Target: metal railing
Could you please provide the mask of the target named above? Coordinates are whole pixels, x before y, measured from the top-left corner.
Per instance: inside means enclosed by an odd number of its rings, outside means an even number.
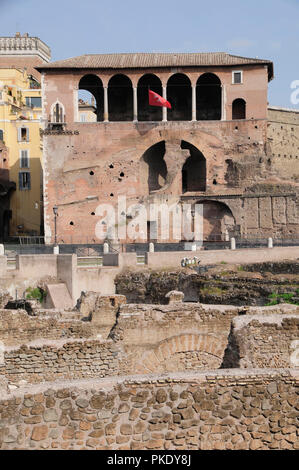
[[[5,254],[10,259],[14,258],[18,254],[53,254],[53,245],[44,245],[42,242],[43,237],[24,237],[24,241],[18,239],[23,237],[16,238],[20,243],[4,243]],[[78,258],[101,258],[103,255],[103,244],[59,244],[59,250],[60,254],[77,254]],[[126,253],[131,253],[135,252],[140,260],[140,262],[145,253],[149,252],[149,243],[138,243],[132,244],[120,244],[119,250],[109,245],[109,252],[117,254]],[[268,238],[241,238],[236,237],[236,249],[247,248],[267,248],[268,244]],[[180,242],[176,243],[154,243],[154,252],[183,252],[187,250],[186,246],[186,242]],[[230,249],[230,241],[216,240],[203,241],[202,249],[207,250],[217,250]],[[285,239],[277,238],[273,238],[273,243],[274,247],[299,246],[299,237]],[[33,244],[29,242],[28,238],[36,239],[37,243]]]

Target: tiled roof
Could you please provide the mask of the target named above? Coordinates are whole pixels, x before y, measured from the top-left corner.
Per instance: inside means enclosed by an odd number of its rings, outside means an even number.
[[[263,64],[268,66],[269,76],[270,81],[273,77],[273,63],[267,60],[237,56],[222,52],[214,53],[129,53],[107,54],[89,54],[50,63],[37,67],[39,71],[50,69],[115,69],[138,68],[175,67],[192,67],[197,66],[201,67],[218,66],[236,66],[256,64]]]

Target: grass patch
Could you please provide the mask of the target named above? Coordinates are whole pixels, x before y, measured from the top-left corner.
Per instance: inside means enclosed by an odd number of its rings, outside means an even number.
[[[221,273],[220,271],[220,276],[224,276],[223,277],[231,275],[231,273],[227,271],[222,271]]]
[[[214,287],[215,286],[211,287],[205,287],[200,290],[200,294],[203,295],[209,295],[220,296],[227,292],[226,291],[218,287]]]
[[[273,293],[269,295],[269,300],[270,302],[266,304],[266,306],[270,306],[277,305],[281,303],[293,304],[294,305],[299,305],[299,300],[298,302],[297,298],[299,295],[299,288],[298,290],[297,288],[296,293],[284,293],[280,294],[276,293]]]

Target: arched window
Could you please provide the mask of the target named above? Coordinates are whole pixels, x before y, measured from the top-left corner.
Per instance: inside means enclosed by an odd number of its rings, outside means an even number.
[[[150,106],[149,103],[149,95],[148,91],[149,89],[157,93],[162,97],[162,84],[160,80],[156,75],[150,74],[146,74],[139,79],[137,91],[138,109],[138,121],[162,121],[162,107]]]
[[[167,99],[170,103],[173,109],[168,109],[168,121],[182,121],[184,120],[191,121],[192,117],[192,94],[191,83],[188,77],[183,74],[178,73],[171,76],[168,81],[167,86]]]
[[[56,101],[51,107],[51,115],[50,119],[51,123],[57,124],[61,124],[65,123],[65,113],[63,105],[58,101]]]
[[[2,129],[0,129],[0,141],[3,141],[4,139],[4,133]]]
[[[221,86],[221,81],[215,74],[211,73],[206,73],[201,75],[197,81],[196,91],[197,111],[197,120],[221,120],[221,103],[222,99]]]
[[[203,154],[194,146],[188,142],[182,141],[181,146],[182,149],[188,149],[190,152],[190,157],[188,157],[182,169],[182,193],[189,192],[206,191],[206,160]]]
[[[108,97],[109,117],[109,121],[133,121],[133,95],[132,82],[126,75],[119,74],[112,77],[109,82],[108,87]]]
[[[103,121],[104,97],[104,91],[102,82],[100,78],[93,74],[89,74],[82,77],[79,83],[78,100],[78,114],[80,122],[84,122]]]
[[[233,120],[237,120],[246,119],[246,101],[243,99],[235,99],[232,104],[232,118]]]

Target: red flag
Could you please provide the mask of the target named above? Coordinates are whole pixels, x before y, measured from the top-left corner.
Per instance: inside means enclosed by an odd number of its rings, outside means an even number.
[[[149,105],[154,106],[166,107],[170,109],[171,109],[171,104],[165,99],[158,94],[154,92],[151,90],[149,90]]]

